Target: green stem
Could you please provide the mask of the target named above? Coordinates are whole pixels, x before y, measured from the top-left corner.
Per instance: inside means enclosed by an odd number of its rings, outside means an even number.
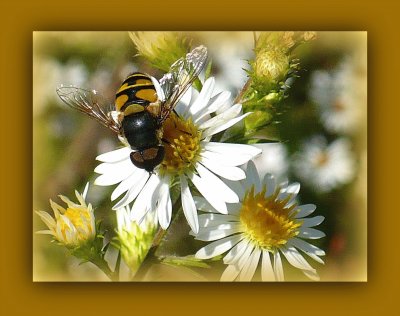
[[[104,259],[97,256],[89,259],[89,261],[93,263],[95,265],[112,281],[118,281],[118,275],[117,275],[109,268],[108,264]]]

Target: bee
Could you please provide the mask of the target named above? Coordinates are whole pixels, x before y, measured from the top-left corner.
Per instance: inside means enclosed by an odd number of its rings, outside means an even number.
[[[104,101],[95,90],[91,91],[71,86],[62,86],[57,89],[57,94],[65,104],[91,117],[127,141],[132,149],[130,156],[131,161],[136,167],[152,172],[163,161],[165,154],[163,135],[163,124],[169,116],[183,95],[196,79],[206,64],[207,56],[207,49],[203,45],[195,48],[183,58],[177,60],[170,68],[169,72],[162,77],[158,85],[155,79],[144,73],[136,72],[128,76],[122,83],[116,94],[114,105]]]

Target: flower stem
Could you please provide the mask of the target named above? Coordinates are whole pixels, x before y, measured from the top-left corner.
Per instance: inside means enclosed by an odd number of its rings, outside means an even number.
[[[117,274],[111,270],[104,258],[96,257],[90,258],[89,261],[91,262],[95,265],[112,281],[118,281],[118,272]]]

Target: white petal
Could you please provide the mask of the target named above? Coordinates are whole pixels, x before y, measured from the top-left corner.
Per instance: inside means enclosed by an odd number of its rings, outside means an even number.
[[[197,234],[199,230],[199,223],[197,215],[197,210],[195,204],[186,179],[184,175],[180,175],[181,191],[182,208],[189,225],[194,233]]]
[[[319,281],[320,279],[318,273],[317,274],[316,270],[312,271],[308,270],[303,270],[302,272],[309,278],[315,281]]]
[[[295,218],[300,218],[305,217],[311,214],[315,211],[316,207],[314,204],[307,204],[299,206],[297,210],[299,211],[295,216]]]
[[[241,226],[237,225],[230,229],[213,230],[207,231],[201,231],[194,237],[198,240],[207,241],[212,241],[220,239],[237,233],[240,232],[240,227]]]
[[[141,179],[147,176],[148,179],[148,174],[145,170],[137,168],[136,169],[129,177],[128,177],[122,181],[120,183],[115,189],[112,193],[111,197],[111,201],[113,201],[117,198],[123,193],[138,185],[141,181]]]
[[[206,246],[200,249],[195,255],[196,258],[203,259],[208,259],[219,255],[225,252],[231,248],[237,243],[241,240],[242,236],[240,235],[236,235],[234,236],[228,237],[214,242],[209,244]]]
[[[196,208],[204,212],[214,213],[218,213],[218,211],[204,198],[199,196],[195,196],[193,197],[195,204]]]
[[[257,247],[253,252],[248,260],[244,266],[239,276],[239,280],[242,281],[251,281],[257,267],[261,253],[261,250]]]
[[[156,190],[158,191],[159,197],[158,205],[156,210],[158,219],[159,222],[161,227],[165,230],[169,227],[171,221],[172,211],[172,204],[170,196],[169,185],[169,177],[165,177],[161,182]],[[153,197],[158,195],[154,194]]]
[[[202,194],[215,210],[223,214],[227,214],[227,208],[226,204],[220,197],[218,193],[214,191],[210,188],[208,183],[198,176],[194,174],[193,174],[188,175],[188,176],[201,194]]]
[[[263,183],[267,184],[266,185],[267,190],[266,193],[266,197],[269,197],[275,192],[276,188],[276,182],[274,176],[270,174],[267,174],[264,176]]]
[[[239,198],[235,192],[231,189],[220,179],[211,172],[209,170],[199,163],[197,163],[195,167],[198,172],[200,177],[207,183],[211,190],[215,190],[218,194],[220,198],[224,201],[228,203],[237,203],[239,202]]]
[[[272,265],[269,251],[265,250],[263,250],[262,261],[262,266],[261,270],[262,280],[265,281],[275,281],[275,274]]]
[[[235,228],[240,228],[240,223],[236,221],[237,222],[226,222],[222,221],[219,225],[212,226],[202,227],[199,233],[199,235],[204,235],[211,232],[216,231],[227,230],[231,230]],[[192,232],[189,233],[192,235],[197,235]]]
[[[320,225],[324,220],[325,219],[324,216],[317,216],[310,218],[306,218],[302,219],[303,222],[302,227],[312,227]]]
[[[309,255],[321,256],[325,256],[325,251],[301,239],[297,238],[293,238],[291,239],[290,239],[288,243],[289,243],[302,251]]]
[[[225,180],[224,182],[239,196],[239,200],[242,200],[244,197],[245,193],[245,189],[242,183],[245,181],[235,181]]]
[[[291,196],[292,197],[288,200],[287,204],[289,204],[292,202],[293,202],[297,195],[300,190],[300,184],[296,182],[295,182],[284,188],[283,188],[278,196],[279,201],[280,200],[283,200],[289,196]]]
[[[227,282],[234,281],[238,275],[240,271],[240,268],[236,265],[228,265],[228,266],[224,271],[221,277],[220,281],[225,282]]]
[[[241,169],[237,167],[231,166],[227,166],[220,164],[216,161],[214,161],[204,157],[202,157],[201,162],[201,163],[213,172],[218,175],[226,179],[232,180],[233,181],[237,181],[245,178],[246,176],[245,172]]]
[[[211,98],[209,104],[206,108],[201,111],[198,112],[193,119],[195,124],[196,123],[197,123],[207,115],[216,111],[230,99],[231,93],[228,91],[224,91]]]
[[[36,212],[40,217],[45,224],[46,224],[48,228],[53,229],[51,228],[55,228],[56,224],[56,221],[46,212],[42,211],[36,211]]]
[[[136,168],[129,159],[125,159],[120,161],[112,163],[102,163],[97,166],[93,171],[99,174],[107,174],[112,173],[110,174],[119,173],[123,173],[126,175],[127,170],[131,171],[133,172]]]
[[[225,123],[221,125],[212,127],[207,129],[202,132],[202,137],[206,138],[207,137],[214,135],[220,132],[225,130],[239,122],[252,113],[249,112],[239,117],[232,119]]]
[[[142,177],[138,178],[139,181],[134,183],[136,184],[129,189],[129,190],[120,201],[113,206],[114,211],[115,210],[119,208],[127,205],[133,201],[138,195],[140,193],[147,182],[149,178],[149,174],[146,172]]]
[[[243,239],[228,252],[223,259],[223,262],[226,264],[236,264],[241,257],[249,246],[249,242],[247,239]]]
[[[249,188],[254,185],[255,189],[255,193],[257,193],[261,192],[261,184],[258,172],[253,161],[249,161],[247,165],[247,169],[246,170],[247,176],[246,180]]]
[[[237,166],[245,164],[247,162],[252,159],[252,156],[247,154],[241,154],[240,152],[236,153],[230,153],[228,152],[224,154],[206,150],[207,151],[201,151],[200,154],[201,156],[210,159],[208,160],[216,161],[221,164],[229,166]]]
[[[247,247],[243,254],[241,255],[237,263],[235,263],[236,266],[237,264],[240,269],[241,270],[249,259],[254,248],[254,245],[250,242],[249,242]]]
[[[302,270],[308,270],[312,271],[316,270],[309,265],[309,264],[299,252],[293,247],[283,247],[280,249],[290,264],[295,267]]]
[[[130,161],[124,161],[127,162],[123,164],[121,163],[114,164],[112,165],[114,166],[110,167],[111,164],[107,164],[105,163],[98,166],[99,167],[104,167],[100,169],[107,167],[104,165],[108,165],[107,168],[109,168],[105,173],[101,175],[97,178],[96,179],[94,183],[97,185],[102,186],[106,186],[115,184],[120,182],[130,176],[135,170],[136,169]],[[97,167],[94,172],[97,172],[96,169],[98,169]]]
[[[324,237],[325,237],[325,233],[324,233],[321,231],[311,228],[303,228],[303,226],[300,230],[299,234],[296,236],[299,237],[309,239],[318,239]]]
[[[96,157],[96,160],[107,163],[111,163],[120,161],[128,158],[129,160],[129,156],[132,150],[132,149],[128,147],[124,147],[107,153],[102,154]]]
[[[239,144],[228,143],[206,142],[201,142],[201,146],[207,150],[210,151],[223,154],[234,155],[244,155],[253,157],[261,153],[261,149],[251,145]]]
[[[88,192],[89,186],[89,182],[87,182],[87,184],[85,186],[84,190],[82,194],[83,199],[85,200]]]
[[[210,214],[203,214],[199,215],[198,220],[200,226],[203,227],[209,227],[213,226],[213,227],[217,226],[222,223],[235,222],[236,222],[240,219],[237,216],[233,215],[213,214],[214,213]]]
[[[284,280],[283,267],[282,262],[279,251],[278,251],[273,255],[274,257],[274,269],[275,277],[277,281],[282,281]]]
[[[211,77],[211,78],[207,79],[202,88],[200,93],[194,102],[191,104],[189,109],[192,116],[196,116],[196,112],[197,113],[207,106],[213,92],[215,84],[215,79]]]
[[[160,182],[159,178],[156,174],[152,174],[151,176],[138,196],[133,205],[131,211],[131,219],[140,222],[150,208],[153,195]]]
[[[204,130],[208,128],[221,126],[221,125],[234,118],[238,115],[240,114],[242,108],[241,104],[235,104],[226,111],[209,119],[201,124],[200,123],[199,129]]]

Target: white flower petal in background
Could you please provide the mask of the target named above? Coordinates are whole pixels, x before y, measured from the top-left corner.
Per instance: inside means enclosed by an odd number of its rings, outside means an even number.
[[[299,178],[318,192],[328,192],[350,182],[354,178],[356,171],[356,164],[351,149],[350,142],[345,138],[339,138],[328,145],[324,137],[317,136],[305,142],[299,153],[294,155],[293,163],[294,171]]]
[[[354,63],[350,58],[346,58],[334,69],[330,71],[320,70],[314,72],[311,77],[311,85],[309,94],[311,98],[317,106],[320,113],[320,118],[324,126],[328,131],[338,133],[352,133],[357,129],[364,118],[362,113],[366,111],[366,105],[363,100],[366,100],[357,92],[360,90],[357,84],[358,80]]]

